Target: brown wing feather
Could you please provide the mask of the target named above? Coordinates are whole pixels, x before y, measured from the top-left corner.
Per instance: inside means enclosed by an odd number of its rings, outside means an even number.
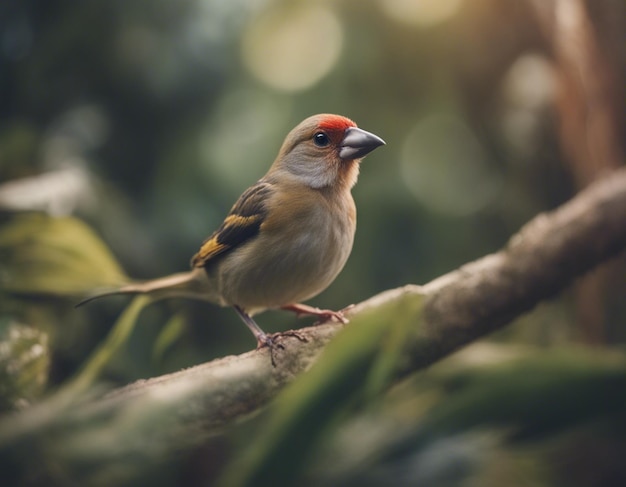
[[[205,267],[216,258],[232,250],[257,235],[267,213],[267,199],[273,190],[270,184],[261,180],[246,190],[237,201],[221,225],[202,245],[199,251],[193,257],[191,261],[192,267]]]

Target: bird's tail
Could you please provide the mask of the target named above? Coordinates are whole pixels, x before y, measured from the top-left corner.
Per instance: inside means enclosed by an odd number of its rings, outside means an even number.
[[[188,272],[179,273],[152,280],[124,285],[120,287],[108,289],[103,289],[95,292],[75,305],[75,307],[79,307],[96,299],[108,296],[130,294],[147,294],[151,295],[157,299],[168,297],[182,297],[213,301],[211,290],[204,269],[198,268]]]

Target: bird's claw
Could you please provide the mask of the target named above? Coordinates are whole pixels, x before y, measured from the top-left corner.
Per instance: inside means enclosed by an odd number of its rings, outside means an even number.
[[[349,321],[343,314],[342,310],[337,311],[329,310],[320,310],[320,313],[315,315],[320,319],[315,323],[316,325],[323,324],[329,322],[335,322],[343,324],[347,324]]]
[[[303,342],[308,342],[307,337],[302,333],[297,331],[290,330],[282,332],[279,332],[271,334],[262,334],[257,337],[257,350],[266,347],[269,349],[272,366],[276,368],[275,351],[277,349],[285,350],[285,346],[279,341],[284,336],[294,337]]]
[[[344,325],[349,323],[349,319],[344,314],[356,305],[352,304],[337,311],[326,309],[322,309],[316,308],[316,313],[311,313],[320,318],[315,324],[316,325],[323,324],[329,322],[334,322],[344,324]]]

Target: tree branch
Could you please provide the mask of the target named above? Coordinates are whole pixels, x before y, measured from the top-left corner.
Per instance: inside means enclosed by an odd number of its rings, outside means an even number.
[[[349,316],[358,323],[357,317],[366,311],[411,295],[425,295],[424,323],[419,324],[418,337],[410,347],[400,375],[405,375],[431,364],[464,345],[504,325],[545,299],[550,298],[593,267],[611,258],[626,248],[626,170],[622,169],[595,183],[555,211],[537,216],[513,236],[505,248],[443,276],[423,286],[409,285],[381,293],[350,309]],[[166,450],[182,446],[181,441],[198,442],[198,433],[211,434],[228,424],[258,410],[270,400],[297,375],[310,367],[325,345],[344,325],[325,324],[300,330],[309,340],[305,343],[290,337],[284,338],[285,349],[277,353],[277,367],[272,367],[267,349],[226,357],[172,374],[137,382],[108,394],[103,398],[74,408],[60,419],[33,421],[37,406],[0,423],[0,448],[33,429],[32,425],[45,423],[59,433],[88,421],[105,431],[113,422],[133,425],[132,440],[111,450],[121,458],[140,443],[145,450],[145,440],[140,440],[142,434],[160,441],[151,441],[151,448]],[[86,455],[85,442],[79,440],[65,442],[65,448]],[[194,435],[180,435],[181,431],[194,431]],[[160,425],[155,428],[155,417]]]

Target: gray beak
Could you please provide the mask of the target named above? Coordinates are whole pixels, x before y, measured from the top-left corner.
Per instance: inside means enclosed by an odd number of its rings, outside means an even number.
[[[363,157],[378,147],[386,143],[379,137],[371,133],[355,127],[346,128],[345,134],[340,146],[339,157],[342,159],[358,159]]]

